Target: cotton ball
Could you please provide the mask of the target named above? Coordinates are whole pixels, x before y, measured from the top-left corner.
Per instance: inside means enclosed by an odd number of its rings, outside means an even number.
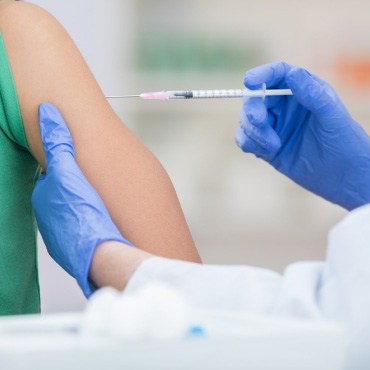
[[[142,337],[146,339],[153,339],[164,340],[179,339],[184,337],[190,325],[190,318],[189,307],[185,300],[177,291],[162,284],[148,284],[139,291],[137,299],[141,307],[140,313],[142,316]]]
[[[110,335],[110,327],[109,323],[111,319],[113,311],[120,299],[121,293],[112,288],[103,288],[94,293],[90,299],[83,314],[80,326],[80,333],[84,335]]]
[[[143,333],[145,324],[145,320],[143,320],[145,308],[144,307],[136,294],[126,295],[122,295],[119,300],[114,303],[114,307],[111,309],[109,322],[108,324],[109,328],[108,329],[111,336],[119,339],[133,341],[140,341],[143,337]]]
[[[183,297],[176,291],[162,284],[148,284],[141,289],[132,294],[124,294],[110,288],[104,288],[93,295],[88,304],[83,317],[80,328],[81,333],[87,335],[98,335],[107,336],[121,340],[134,341],[161,340],[171,340],[184,338],[190,327],[190,308]]]

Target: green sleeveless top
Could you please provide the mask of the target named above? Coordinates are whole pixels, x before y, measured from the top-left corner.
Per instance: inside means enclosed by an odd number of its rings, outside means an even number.
[[[39,171],[39,166],[29,151],[24,130],[14,83],[3,40],[0,33],[0,315],[31,313],[40,313],[40,300],[38,280],[36,245],[36,225],[31,205],[31,196]]]

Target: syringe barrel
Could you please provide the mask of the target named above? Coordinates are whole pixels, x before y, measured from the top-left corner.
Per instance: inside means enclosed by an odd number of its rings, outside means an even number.
[[[243,97],[244,93],[242,89],[221,89],[217,90],[197,90],[193,91],[193,97],[198,99],[217,98],[234,98]]]
[[[168,91],[168,99],[203,99],[232,98],[255,97],[261,97],[277,95],[292,95],[291,89],[261,90],[237,89],[220,89],[218,90],[200,90],[178,91]]]
[[[245,96],[245,90],[241,89],[223,89],[221,90],[202,90],[180,91],[171,91],[169,99],[205,99],[226,98],[236,98]]]

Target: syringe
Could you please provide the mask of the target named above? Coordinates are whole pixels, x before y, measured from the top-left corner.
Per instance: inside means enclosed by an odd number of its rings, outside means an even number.
[[[159,100],[182,99],[205,99],[228,98],[257,97],[265,98],[267,96],[294,95],[290,89],[266,89],[265,84],[261,90],[239,89],[206,90],[168,91],[147,92],[135,95],[106,96],[107,99],[132,98],[136,98],[136,97],[149,100]]]

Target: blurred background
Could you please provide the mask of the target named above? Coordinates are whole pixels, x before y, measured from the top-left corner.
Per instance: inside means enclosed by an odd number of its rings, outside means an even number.
[[[277,1],[238,0],[220,1],[216,0],[188,1],[164,0],[32,0],[54,14],[65,27],[77,44],[105,93],[110,95],[172,89],[241,88],[245,70],[259,64],[280,60],[304,67],[328,81],[335,87],[353,115],[366,129],[370,128],[370,25],[369,21],[370,1],[357,0],[356,5],[346,0]],[[282,271],[288,263],[299,260],[315,260],[324,258],[328,230],[345,215],[345,211],[303,190],[260,160],[241,152],[234,143],[234,133],[238,126],[241,100],[207,101],[168,101],[119,100],[110,102],[122,119],[155,154],[167,170],[175,186],[192,233],[205,263],[250,264]],[[51,312],[83,309],[85,301],[74,282],[49,257],[41,241],[39,247],[40,275],[43,312]]]

